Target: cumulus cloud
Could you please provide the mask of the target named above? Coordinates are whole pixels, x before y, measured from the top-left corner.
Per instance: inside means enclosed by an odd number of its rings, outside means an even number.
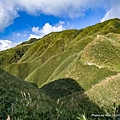
[[[65,23],[62,21],[60,21],[57,25],[53,26],[48,23],[45,24],[42,28],[41,30],[39,27],[33,27],[32,30],[33,34],[30,34],[29,40],[31,38],[40,38],[47,34],[51,33],[52,32],[56,32],[64,30],[63,24]]]
[[[117,0],[109,2],[108,6],[109,8],[106,13],[105,16],[101,19],[101,23],[102,22],[109,19],[114,18],[120,18],[120,0]]]
[[[0,51],[8,49],[17,45],[17,43],[13,43],[12,41],[8,40],[0,40]]]
[[[29,38],[28,39],[34,38],[38,38],[36,39],[41,38],[41,36],[34,34],[30,34]]]
[[[48,0],[50,1],[42,0],[4,0],[0,1],[0,31],[2,31],[8,26],[13,23],[14,19],[19,16],[18,13],[18,11],[24,11],[28,13],[28,14],[39,15],[41,13],[57,16],[64,17],[68,17],[72,18],[82,16],[84,15],[85,11],[91,8],[97,7],[101,5],[102,1],[105,1],[103,0],[73,0]]]

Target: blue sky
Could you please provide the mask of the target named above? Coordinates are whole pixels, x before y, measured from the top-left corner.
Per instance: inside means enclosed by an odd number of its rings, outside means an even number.
[[[113,18],[120,18],[120,1],[118,0],[107,0],[107,2],[104,0],[59,0],[61,1],[53,0],[48,0],[50,1],[44,0],[8,0],[0,0],[0,50],[2,50],[7,49],[16,45],[21,42],[25,41],[33,37],[38,38],[40,38],[49,33],[53,31],[60,31],[66,29],[80,29],[86,27],[90,25],[93,25],[99,22],[105,21],[105,20]]]

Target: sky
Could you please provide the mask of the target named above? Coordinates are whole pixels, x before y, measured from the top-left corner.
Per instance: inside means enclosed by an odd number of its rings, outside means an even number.
[[[13,47],[18,44],[25,41],[29,40],[31,38],[41,38],[45,35],[51,33],[49,32],[61,31],[67,29],[79,29],[84,28],[88,26],[93,25],[97,23],[102,22],[109,19],[116,18],[120,18],[120,0],[0,0],[0,51]]]

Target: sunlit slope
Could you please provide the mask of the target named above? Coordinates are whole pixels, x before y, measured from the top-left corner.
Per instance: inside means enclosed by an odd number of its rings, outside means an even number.
[[[100,107],[98,106],[90,99],[89,98],[85,92],[85,91],[76,81],[76,80],[69,78],[61,78],[63,79],[59,79],[49,83],[43,86],[40,90],[46,94],[46,95],[50,96],[50,98],[57,100],[57,104],[59,104],[63,109],[65,106],[66,110],[69,110],[69,112],[74,113],[78,113],[85,114],[89,116],[91,116],[91,114],[96,112],[99,113],[103,113],[102,109],[98,108]]]
[[[120,113],[120,78],[120,74],[116,75],[111,77],[109,77],[105,79],[101,82],[92,87],[91,89],[86,92],[87,96],[102,109],[107,112],[112,114],[116,111],[114,111],[115,107],[118,108],[119,108],[119,111],[116,112]]]
[[[38,67],[40,67],[42,65],[49,59],[53,56],[59,54],[63,52],[68,48],[70,41],[72,41],[76,35],[80,31],[76,30],[68,30],[58,33],[51,33],[50,35],[46,36],[35,44],[35,45],[32,46],[23,57],[17,64],[12,64],[6,68],[6,70],[15,75],[25,79],[26,77]],[[53,36],[51,37],[52,34],[55,35],[54,38]],[[56,34],[58,34],[57,38],[56,40]],[[23,69],[26,71],[25,73],[23,70]],[[53,38],[53,40],[51,39]],[[27,61],[26,59],[27,57]],[[49,41],[51,42],[48,42]]]
[[[119,67],[120,58],[119,60],[120,53],[119,48],[120,48],[118,42],[119,44],[119,39],[120,38],[116,37],[120,35],[116,34],[113,33],[114,38],[110,39],[111,34],[107,34],[106,36],[100,35],[95,36],[97,37],[85,37],[84,39],[80,39],[76,44],[69,46],[68,50],[65,51],[70,51],[72,48],[72,51],[77,50],[70,56],[69,54],[69,60],[70,58],[73,59],[69,62],[66,58],[63,62],[59,62],[61,63],[60,65],[58,60],[61,58],[61,55],[56,56],[56,58],[54,57],[53,56],[50,60],[46,61],[46,63],[39,67],[29,75],[26,79],[28,81],[34,82],[40,86],[56,79],[69,77],[74,79],[77,80],[80,85],[85,89],[89,89],[90,87],[98,82],[103,79],[109,76],[117,74]],[[90,58],[88,57],[90,57],[92,61],[88,60],[86,60]],[[39,77],[36,75],[38,74],[42,75]],[[63,55],[66,53],[62,53]],[[93,56],[97,55],[96,56],[96,57]],[[86,59],[85,57],[86,54]],[[98,62],[95,61],[100,61]],[[104,64],[105,61],[105,66]],[[83,46],[84,44],[84,48]],[[117,51],[117,55],[116,53]],[[100,54],[100,58],[99,56]],[[66,60],[66,64],[65,62]]]
[[[22,61],[22,62],[26,60],[29,61],[30,61],[39,56],[41,56],[45,57],[44,60],[46,60],[53,55],[54,55],[61,52],[65,51],[68,47],[70,42],[79,34],[79,30],[64,30],[66,31],[58,32],[54,32],[49,34],[45,36],[39,41],[30,49],[28,51],[23,57],[20,61]]]
[[[98,65],[98,67],[104,67],[102,68],[106,67],[112,70],[120,71],[120,36],[119,34],[115,34],[111,33],[113,34],[107,34],[106,36],[98,35],[97,36],[89,45],[85,48],[83,53],[81,59],[84,63],[91,65]]]
[[[5,71],[6,70],[12,74],[19,77],[24,79],[27,81],[35,83],[40,87],[48,83],[57,79],[64,78],[72,78],[74,79],[86,90],[92,87],[92,85],[93,85],[106,78],[116,74],[119,73],[120,65],[119,66],[120,58],[119,60],[120,54],[119,34],[120,32],[120,20],[118,19],[113,19],[103,22],[104,23],[99,23],[93,26],[88,27],[80,30],[67,30],[60,32],[51,33],[42,38],[33,45],[23,56],[17,63],[14,63],[6,67]]]
[[[96,65],[84,64],[86,63],[81,62],[81,55],[78,54],[78,55],[75,60],[71,62],[65,69],[60,72],[59,73],[56,77],[55,75],[53,81],[54,79],[65,78],[71,78],[77,81],[83,89],[87,90],[91,88],[94,85],[100,81],[101,81],[105,78],[109,76],[116,75],[117,73],[116,71],[112,71],[107,68],[102,68]],[[51,81],[46,81],[49,82]]]

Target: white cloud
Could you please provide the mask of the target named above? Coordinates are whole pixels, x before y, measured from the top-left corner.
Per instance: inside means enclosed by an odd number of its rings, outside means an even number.
[[[8,49],[17,45],[19,43],[13,43],[12,41],[8,40],[0,40],[0,51]]]
[[[47,14],[56,15],[56,16],[63,15],[63,14],[68,16],[71,17],[76,17],[82,15],[83,15],[86,10],[87,9],[97,6],[98,6],[98,5],[102,0],[97,1],[95,0],[73,0],[75,1],[71,0],[48,0],[50,1],[42,0],[28,0],[30,1],[17,0],[17,1],[23,10],[24,10],[31,14],[36,14],[40,12]]]
[[[109,6],[110,10],[109,8],[105,15],[101,20],[101,22],[102,22],[109,19],[114,18],[120,18],[120,0],[117,0],[113,1],[109,2],[108,8]]]
[[[12,24],[15,18],[18,17],[17,9],[16,9],[14,5],[14,1],[13,0],[13,5],[10,1],[12,0],[8,1],[4,0],[6,1],[0,1],[0,33],[2,30],[3,32],[5,28],[11,24]]]
[[[32,30],[33,33],[39,34],[40,30],[39,31],[39,27],[33,27]]]
[[[63,17],[68,17],[72,18],[76,17],[83,16],[88,9],[96,7],[101,6],[101,5],[104,0],[71,0],[38,0],[4,0],[0,1],[0,31],[2,31],[8,26],[13,23],[14,20],[17,16],[18,18],[18,11],[24,11],[28,13],[29,14],[37,15],[41,13],[52,15]]]
[[[66,18],[67,17],[72,18],[79,17],[85,15],[85,12],[90,9],[100,7],[106,10],[106,15],[100,20],[103,21],[112,18],[118,17],[119,19],[120,17],[120,0],[106,0],[108,1],[102,0],[48,0],[50,1],[44,0],[1,0],[0,3],[0,32],[3,31],[4,31],[4,29],[14,22],[14,19],[19,16],[18,11],[24,11],[28,13],[28,14],[37,15],[41,14],[42,13],[49,15],[52,15]]]
[[[29,38],[28,39],[34,38],[38,38],[36,39],[43,37],[35,34],[30,34]]]
[[[33,34],[30,34],[29,40],[31,38],[40,38],[47,34],[51,33],[52,32],[56,32],[64,30],[63,24],[65,23],[62,21],[60,21],[57,25],[53,26],[48,23],[45,24],[41,30],[39,27],[33,27],[32,30]]]

